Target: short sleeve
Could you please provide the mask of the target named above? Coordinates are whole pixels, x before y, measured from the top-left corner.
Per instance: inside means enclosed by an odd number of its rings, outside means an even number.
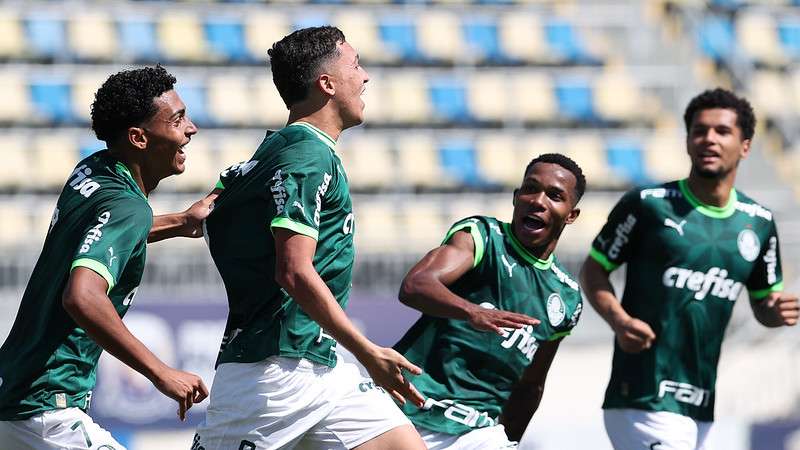
[[[626,262],[630,256],[632,249],[636,244],[638,232],[637,228],[640,221],[641,207],[640,194],[638,190],[631,190],[621,198],[609,214],[608,220],[594,240],[589,256],[610,272],[614,270]]]
[[[455,233],[459,231],[466,231],[470,233],[474,242],[474,255],[473,268],[478,266],[482,260],[484,255],[485,249],[488,244],[488,233],[484,224],[477,217],[472,217],[460,221],[451,226],[442,241],[442,245],[446,244]]]
[[[326,203],[325,197],[335,175],[331,152],[325,145],[305,142],[301,145],[295,145],[287,149],[286,154],[292,155],[276,165],[276,170],[268,181],[268,189],[273,201],[274,215],[270,223],[270,228],[284,228],[310,237],[316,240],[319,236],[320,216]]]
[[[765,298],[771,293],[783,290],[782,270],[777,229],[774,221],[770,221],[770,229],[768,237],[761,247],[761,251],[756,259],[750,276],[747,281],[747,286],[751,300],[759,300]]]
[[[108,292],[114,287],[129,260],[138,246],[145,245],[148,233],[152,225],[152,211],[144,200],[138,199],[117,200],[103,205],[97,209],[98,213],[85,227],[81,239],[75,251],[70,270],[79,267],[86,267],[101,275],[108,283]]]

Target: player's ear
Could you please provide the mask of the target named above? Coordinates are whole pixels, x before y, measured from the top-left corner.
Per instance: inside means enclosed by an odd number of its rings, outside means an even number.
[[[580,214],[580,209],[578,208],[573,208],[567,216],[565,222],[567,224],[573,224]]]
[[[317,81],[317,85],[320,90],[325,94],[332,96],[335,94],[335,87],[333,78],[329,74],[323,73],[318,77]]]
[[[127,131],[127,139],[130,144],[135,147],[141,150],[145,149],[147,145],[147,137],[144,128],[138,127],[130,127]]]

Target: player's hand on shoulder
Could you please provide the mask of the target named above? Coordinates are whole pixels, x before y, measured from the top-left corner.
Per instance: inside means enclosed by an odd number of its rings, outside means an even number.
[[[800,303],[798,303],[798,295],[781,292],[777,292],[770,295],[767,299],[767,305],[774,315],[777,323],[786,326],[791,326],[796,325],[800,316]]]
[[[167,367],[154,377],[153,383],[160,392],[178,402],[179,407],[178,411],[178,415],[181,420],[185,420],[186,414],[193,404],[203,401],[208,395],[208,390],[200,377],[194,374]]]
[[[420,407],[424,404],[424,399],[415,387],[403,374],[403,369],[415,375],[421,374],[422,370],[408,361],[403,355],[390,348],[375,346],[367,357],[360,361],[365,367],[375,383],[385,389],[398,403],[403,404],[408,400]]]
[[[485,308],[477,305],[469,311],[468,323],[474,328],[481,331],[487,331],[496,333],[500,335],[504,334],[503,328],[509,328],[516,329],[521,328],[527,325],[538,325],[541,321],[524,314]]]
[[[617,341],[621,349],[627,353],[639,353],[650,348],[655,340],[656,336],[649,324],[639,319],[628,317],[613,326],[615,332]]]

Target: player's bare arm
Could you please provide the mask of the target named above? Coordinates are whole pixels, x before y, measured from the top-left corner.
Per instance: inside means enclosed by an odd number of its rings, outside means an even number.
[[[195,238],[203,236],[202,222],[210,213],[213,202],[222,190],[220,189],[215,189],[205,197],[191,205],[187,210],[180,212],[154,216],[153,223],[148,236],[148,243],[151,243],[170,238],[177,237],[186,237]]]
[[[386,389],[398,402],[403,403],[407,399],[421,406],[425,400],[403,374],[403,369],[418,375],[422,370],[409,362],[401,355],[392,349],[375,345],[359,332],[336,301],[330,290],[316,271],[313,265],[313,259],[316,248],[316,242],[313,238],[282,228],[274,228],[276,252],[276,280],[308,315],[339,343],[352,352],[355,357],[363,364],[376,383]]]
[[[520,441],[531,419],[538,408],[542,398],[546,378],[562,338],[554,340],[542,343],[539,347],[533,361],[526,369],[513,389],[504,407],[500,419],[510,440],[515,441]]]
[[[469,271],[473,267],[474,242],[471,233],[460,231],[453,234],[446,244],[432,250],[410,270],[404,279],[399,294],[400,302],[427,315],[468,321],[476,330],[491,331],[502,335],[502,328],[520,328],[526,325],[537,325],[539,320],[523,314],[483,308],[453,293],[448,287]]]
[[[751,299],[750,303],[755,317],[762,325],[769,327],[792,326],[796,325],[800,316],[800,306],[797,295],[780,292],[773,292],[768,297],[758,300]]]
[[[171,368],[160,360],[135,337],[129,331],[120,318],[106,292],[108,285],[105,279],[90,269],[78,267],[71,272],[62,299],[63,307],[76,323],[99,345],[118,359],[150,380],[162,393],[178,402],[179,406],[178,414],[181,420],[185,419],[186,412],[193,404],[201,401],[207,397],[208,391],[202,380],[196,375]]]
[[[629,315],[622,307],[609,280],[609,273],[591,257],[587,257],[580,273],[581,285],[588,300],[601,317],[607,322],[614,332],[621,349],[628,353],[638,353],[651,347],[656,337],[651,327],[645,322]]]

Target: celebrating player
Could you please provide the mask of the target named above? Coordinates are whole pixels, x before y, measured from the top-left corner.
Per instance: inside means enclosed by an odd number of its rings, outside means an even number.
[[[176,79],[160,66],[120,72],[111,76],[97,92],[91,111],[92,126],[98,138],[106,142],[108,148],[81,161],[68,178],[57,203],[42,251],[26,289],[10,335],[0,350],[0,440],[2,448],[25,449],[69,448],[74,449],[123,449],[110,434],[92,421],[85,412],[89,407],[99,356],[104,349],[146,377],[163,393],[179,403],[179,417],[183,420],[187,409],[207,396],[207,390],[199,376],[167,367],[129,332],[121,320],[134,298],[144,270],[146,240],[153,219],[147,196],[163,178],[183,172],[186,157],[183,150],[197,130],[188,116],[183,102],[173,89]]]
[[[561,341],[577,323],[582,306],[578,284],[557,261],[553,253],[563,228],[578,217],[577,203],[585,191],[585,179],[576,162],[560,154],[544,154],[532,160],[525,171],[522,184],[513,194],[513,221],[509,224],[490,217],[476,216],[458,222],[451,227],[441,246],[431,251],[411,269],[401,285],[400,300],[424,314],[394,347],[413,363],[423,368],[424,373],[411,379],[426,399],[423,407],[407,404],[403,407],[430,449],[484,449],[515,448],[540,402],[547,373]]]
[[[422,398],[403,376],[403,370],[419,374],[420,370],[392,349],[375,346],[358,331],[344,313],[352,281],[354,219],[347,178],[335,149],[340,132],[363,121],[364,104],[360,97],[369,78],[341,31],[331,26],[298,30],[274,44],[269,52],[274,82],[289,111],[288,126],[268,135],[250,160],[222,172],[213,211],[206,221],[206,234],[212,256],[225,283],[230,310],[206,419],[197,429],[193,449],[317,448],[422,449],[425,444],[385,390],[400,402],[405,398],[421,404]],[[362,378],[354,364],[337,363],[335,348],[337,341],[350,350],[367,369],[374,381]]]
[[[590,302],[616,334],[612,373],[603,405],[607,433],[616,450],[663,448],[684,450],[702,449],[713,419],[717,365],[725,328],[732,314],[734,303],[746,287],[756,320],[768,327],[796,324],[798,316],[798,297],[784,294],[777,233],[772,213],[733,187],[739,163],[749,155],[756,120],[749,102],[724,89],[702,92],[689,103],[684,115],[691,169],[687,179],[626,192],[610,214],[608,221],[596,239],[583,267],[581,281]],[[620,304],[609,281],[609,273],[627,262],[625,293]]]

